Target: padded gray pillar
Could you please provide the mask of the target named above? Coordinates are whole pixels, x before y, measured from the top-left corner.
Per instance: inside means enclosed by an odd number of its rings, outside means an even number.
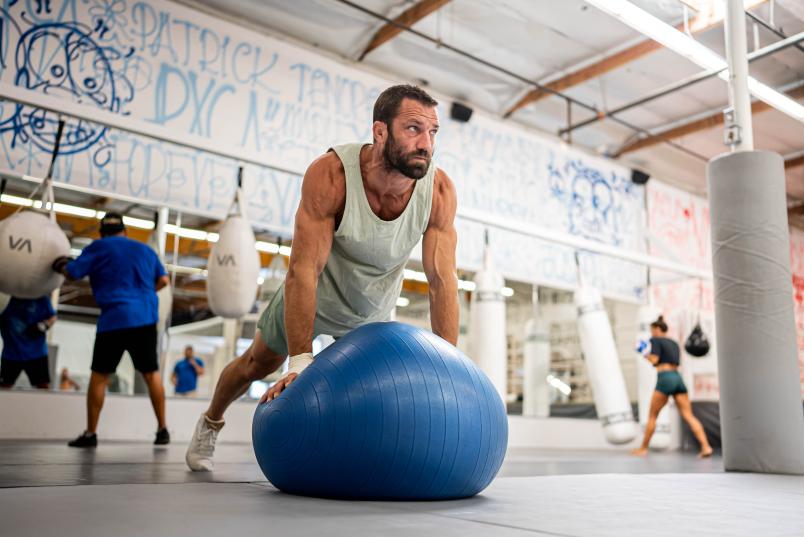
[[[709,186],[720,393],[720,410],[725,470],[796,474],[804,474],[804,417],[797,354],[783,160],[776,153],[761,151],[742,151],[722,155],[710,161],[707,171]]]

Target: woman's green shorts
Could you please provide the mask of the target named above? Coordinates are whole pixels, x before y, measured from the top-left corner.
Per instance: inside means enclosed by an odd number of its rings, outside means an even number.
[[[672,396],[681,393],[687,393],[687,389],[681,376],[677,371],[662,371],[658,373],[656,388],[656,390],[668,396]]]

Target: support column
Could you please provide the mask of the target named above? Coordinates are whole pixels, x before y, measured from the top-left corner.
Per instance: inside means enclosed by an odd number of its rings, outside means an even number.
[[[741,109],[747,93],[747,70],[741,70],[745,53],[745,29],[743,8],[741,0],[728,0],[726,44],[730,66],[730,91],[735,109],[735,123],[740,126],[741,142],[732,148],[738,151],[713,158],[707,168],[709,186],[720,400],[721,428],[725,470],[804,474],[804,417],[797,356],[797,346],[789,252],[789,240],[783,159],[776,153],[752,150],[750,107],[747,117]]]
[[[730,104],[734,111],[734,118],[732,124],[737,130],[737,138],[732,145],[733,150],[753,150],[754,146],[753,142],[752,123],[751,97],[748,86],[748,68],[746,35],[745,14],[743,0],[727,0],[727,12],[724,22],[727,61],[729,66],[729,92]]]

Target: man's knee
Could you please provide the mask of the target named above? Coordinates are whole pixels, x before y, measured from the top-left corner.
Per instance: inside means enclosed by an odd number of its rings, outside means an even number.
[[[110,375],[109,373],[102,373],[91,370],[90,381],[99,384],[103,384],[104,386],[108,383]]]
[[[159,374],[158,369],[157,371],[144,372],[140,372],[146,382],[150,381]]]
[[[286,357],[275,352],[268,347],[262,340],[258,332],[252,344],[247,351],[244,356],[246,363],[246,372],[249,381],[259,380],[272,373],[278,369],[286,359]]]

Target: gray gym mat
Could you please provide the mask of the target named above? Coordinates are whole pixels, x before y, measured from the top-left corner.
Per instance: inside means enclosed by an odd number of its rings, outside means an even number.
[[[122,484],[171,484],[209,482],[252,482],[265,481],[265,477],[259,469],[250,444],[219,444],[216,453],[216,471],[212,473],[195,473],[188,471],[184,461],[185,443],[156,447],[146,443],[116,442],[104,442],[96,449],[69,449],[64,442],[22,441],[0,441],[0,488],[11,487]],[[627,450],[574,450],[509,448],[500,477],[609,473],[685,473],[722,471],[722,461],[717,457],[701,460],[690,454],[677,452],[653,453],[647,458],[635,458],[629,455]]]
[[[169,537],[189,536],[276,535],[287,537],[306,535],[356,536],[407,535],[448,537],[524,535],[579,536],[727,536],[800,537],[804,532],[804,477],[742,474],[692,474],[636,475],[602,474],[595,475],[500,478],[480,496],[462,501],[417,503],[359,502],[325,500],[285,495],[266,484],[204,483],[173,485],[109,485],[0,489],[0,518],[5,532],[16,537],[51,535],[78,535],[90,537],[159,535]]]

